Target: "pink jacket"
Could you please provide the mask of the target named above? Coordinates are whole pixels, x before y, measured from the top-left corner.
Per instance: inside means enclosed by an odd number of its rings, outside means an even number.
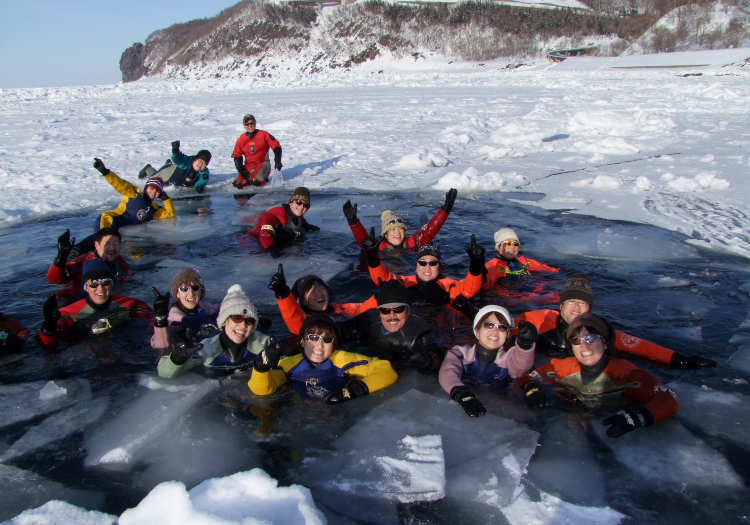
[[[170,308],[168,316],[168,327],[155,327],[151,342],[152,348],[162,349],[170,347],[174,338],[176,333],[182,330],[182,319],[187,314],[175,305]],[[218,314],[221,305],[203,302],[199,302],[199,306],[204,309],[209,316],[214,316]]]
[[[439,382],[442,388],[449,394],[454,387],[465,385],[462,381],[464,369],[464,364],[470,364],[476,360],[476,345],[456,345],[448,352],[441,366],[439,373]],[[507,369],[509,374],[512,378],[521,377],[533,367],[535,355],[535,346],[528,350],[523,350],[517,344],[507,351],[500,349],[494,362],[498,367]]]

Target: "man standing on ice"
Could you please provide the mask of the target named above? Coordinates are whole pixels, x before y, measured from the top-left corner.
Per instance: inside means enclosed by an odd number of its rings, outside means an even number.
[[[238,175],[233,184],[238,190],[250,186],[262,186],[267,182],[271,169],[267,157],[269,150],[274,150],[274,165],[276,170],[281,171],[282,167],[282,149],[280,144],[274,136],[265,131],[256,129],[256,120],[253,115],[248,114],[243,117],[243,122],[246,132],[237,139],[232,156],[234,160]]]

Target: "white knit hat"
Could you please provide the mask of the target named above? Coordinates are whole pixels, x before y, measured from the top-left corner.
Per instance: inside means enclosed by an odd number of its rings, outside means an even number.
[[[505,240],[512,239],[520,242],[518,237],[514,230],[509,228],[501,229],[494,234],[494,240],[496,246]]]
[[[479,321],[486,315],[492,312],[498,314],[499,320],[507,322],[509,327],[512,328],[513,326],[513,319],[506,308],[500,306],[494,305],[487,305],[479,310],[474,319],[473,324],[475,336],[476,335]]]
[[[381,234],[385,235],[389,230],[397,228],[404,228],[405,230],[405,225],[402,219],[394,214],[391,210],[385,210],[381,215],[382,226],[381,230]]]
[[[228,289],[225,297],[222,302],[217,320],[219,328],[223,326],[229,316],[234,315],[241,315],[252,318],[256,321],[253,327],[254,330],[258,320],[258,314],[256,309],[246,293],[242,290],[241,285],[235,284]]]

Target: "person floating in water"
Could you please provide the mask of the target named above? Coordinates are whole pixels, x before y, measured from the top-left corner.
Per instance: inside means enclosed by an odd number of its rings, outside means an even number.
[[[279,348],[270,347],[260,352],[256,358],[253,373],[248,384],[251,391],[257,395],[269,395],[288,382],[300,396],[323,399],[326,404],[335,405],[375,392],[396,382],[397,376],[389,361],[336,349],[339,341],[339,333],[336,324],[330,316],[320,313],[315,313],[306,319],[301,327],[299,343],[302,353],[292,356],[282,358]]]
[[[556,273],[560,270],[546,265],[534,260],[519,255],[520,241],[515,231],[509,228],[504,228],[494,233],[494,240],[497,257],[486,263],[487,275],[483,288],[491,288],[503,280],[506,276],[513,275],[519,276],[541,271]]]
[[[541,408],[547,403],[542,384],[547,383],[572,391],[580,399],[595,398],[602,401],[615,402],[622,399],[623,395],[633,401],[629,406],[639,405],[604,419],[601,423],[608,427],[606,433],[611,438],[617,438],[637,429],[650,426],[674,415],[680,408],[674,393],[653,375],[626,361],[613,357],[616,334],[610,325],[598,317],[590,314],[580,314],[568,327],[565,333],[565,345],[574,356],[561,359],[554,359],[520,379],[519,383],[524,392],[527,405],[531,408]]]
[[[240,189],[250,186],[261,186],[267,183],[271,169],[267,157],[270,149],[274,152],[274,166],[277,171],[282,171],[282,149],[280,144],[274,136],[265,131],[256,129],[256,118],[249,113],[243,117],[243,125],[246,131],[237,140],[232,155],[238,175],[232,186]]]
[[[384,211],[381,216],[381,239],[377,244],[379,251],[391,247],[417,248],[431,242],[444,223],[452,209],[457,195],[457,189],[450,189],[446,194],[445,203],[438,210],[431,220],[418,231],[407,238],[405,225],[404,221],[390,210]],[[357,204],[352,205],[349,199],[343,206],[344,214],[358,244],[362,247],[362,243],[368,236],[367,231],[361,223],[357,216]]]
[[[3,312],[0,312],[0,357],[4,354],[16,352],[22,349],[32,333],[22,323]]]
[[[94,258],[102,260],[108,265],[115,281],[122,282],[125,278],[129,270],[129,265],[121,255],[121,234],[116,230],[110,227],[99,229],[94,236],[94,253],[85,254],[68,261],[69,255],[74,248],[75,238],[70,239],[70,230],[66,230],[58,239],[58,254],[50,266],[46,275],[48,280],[52,284],[66,284],[70,282],[80,282],[82,269],[84,262]]]
[[[311,205],[310,192],[306,187],[297,187],[287,204],[272,208],[262,214],[259,218],[254,229],[248,235],[257,237],[262,247],[266,249],[274,257],[279,257],[281,253],[278,247],[288,244],[304,233],[317,232],[320,228],[310,224],[305,220],[304,215]]]
[[[157,171],[149,163],[139,172],[139,179],[145,179],[157,176],[163,179],[164,186],[193,187],[198,194],[203,193],[210,176],[208,165],[212,157],[211,153],[207,150],[200,150],[193,156],[184,155],[180,150],[180,140],[171,143],[172,151],[171,158]]]

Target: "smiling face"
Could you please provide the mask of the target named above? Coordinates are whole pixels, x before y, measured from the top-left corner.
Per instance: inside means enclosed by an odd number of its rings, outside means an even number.
[[[379,314],[382,324],[386,331],[393,333],[399,331],[405,324],[409,316],[409,309],[407,306],[402,313],[397,313],[390,308],[392,310],[386,314],[379,310]]]
[[[192,287],[196,285],[191,281],[181,283],[176,295],[177,300],[187,309],[191,310],[197,307],[198,303],[201,298],[200,288],[198,291],[193,291]],[[187,286],[187,291],[182,291],[181,288],[183,288]]]
[[[562,317],[568,324],[572,323],[575,318],[582,314],[590,312],[590,305],[585,301],[578,299],[571,299],[561,304],[560,311]]]
[[[158,188],[154,185],[150,185],[145,188],[145,192],[147,197],[152,200],[156,199],[159,196],[160,192]]]
[[[205,169],[206,168],[206,164],[205,160],[201,158],[198,158],[193,161],[192,166],[194,171],[199,172]]]
[[[119,256],[121,248],[121,241],[119,237],[112,235],[109,235],[102,237],[101,241],[95,241],[95,249],[100,258],[109,263],[111,263]]]
[[[303,304],[312,310],[322,312],[328,308],[329,302],[329,296],[327,288],[321,282],[314,282],[314,283],[307,293],[304,293]]]
[[[234,343],[239,344],[246,341],[253,329],[253,325],[248,325],[243,321],[239,323],[234,322],[231,317],[226,320],[223,328],[226,336]]]
[[[405,228],[392,228],[386,232],[385,236],[387,241],[391,244],[395,246],[399,246],[403,244],[405,240]]]
[[[508,260],[514,260],[518,255],[520,247],[519,245],[513,245],[515,244],[507,245],[504,241],[496,245],[496,249],[498,254],[502,257]],[[508,241],[516,241],[513,239],[508,239]]]
[[[323,341],[323,337],[328,337],[333,335],[329,330],[318,328],[307,331],[300,341],[301,346],[307,359],[313,363],[318,364],[325,362],[330,356],[334,349],[334,342],[326,343]],[[308,340],[308,335],[313,335],[313,338],[317,338],[317,341]]]
[[[295,216],[300,217],[306,212],[309,207],[303,201],[297,200],[293,200],[289,205],[290,210]]]
[[[429,255],[425,255],[417,261],[416,271],[417,277],[423,281],[428,282],[438,278],[440,271],[440,265],[439,261],[435,256]],[[422,265],[423,262],[427,264]]]
[[[483,327],[484,323],[490,322],[496,325],[506,325],[506,321],[498,317],[494,312],[489,315],[480,322],[479,327],[476,332],[478,343],[488,350],[493,350],[501,348],[507,339],[507,332],[503,331],[499,331],[497,327],[490,329]]]
[[[588,343],[582,340],[580,345],[571,344],[573,352],[576,358],[582,365],[589,366],[596,365],[604,355],[607,346],[603,338],[600,337],[592,343]],[[584,325],[575,336],[582,338],[590,333]]]
[[[110,280],[103,279],[103,280],[94,281],[90,280],[86,283],[85,287],[90,299],[94,304],[101,305],[106,303],[110,297],[112,285],[112,281]],[[106,287],[103,283],[109,281],[109,283]],[[91,284],[95,282],[97,286]]]

